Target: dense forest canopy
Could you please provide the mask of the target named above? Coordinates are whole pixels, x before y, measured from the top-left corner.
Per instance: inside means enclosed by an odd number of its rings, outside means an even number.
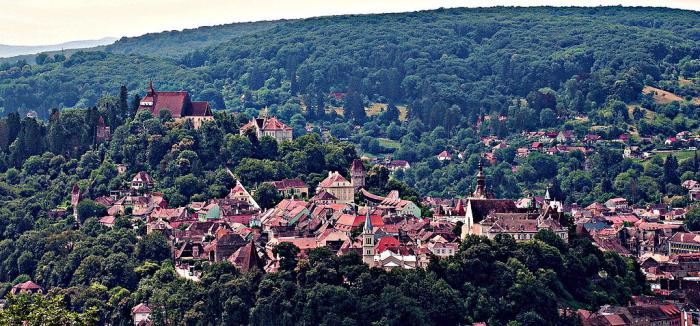
[[[139,43],[140,39],[125,39],[114,45],[113,52],[135,53],[128,55],[99,52],[76,53],[65,61],[36,66],[4,65],[0,75],[0,105],[6,112],[35,110],[45,119],[52,107],[92,106],[102,94],[111,92],[123,83],[131,90],[142,90],[150,78],[164,89],[185,89],[193,92],[196,99],[212,101],[219,108],[240,109],[246,106],[261,108],[283,105],[296,95],[327,96],[330,91],[360,94],[369,100],[410,104],[412,114],[432,126],[444,124],[435,114],[455,105],[464,119],[473,119],[477,114],[506,109],[513,97],[523,97],[543,87],[567,91],[562,103],[578,111],[598,109],[611,94],[625,101],[636,98],[641,84],[680,75],[691,76],[698,71],[700,30],[697,26],[699,13],[669,9],[605,7],[597,8],[545,8],[452,9],[398,14],[326,17],[242,27],[232,40],[212,47],[190,51],[188,43],[179,41],[185,34],[175,37],[164,34],[146,35],[144,39],[166,52],[174,48],[187,53],[180,59],[146,58],[160,51],[149,46],[131,48],[130,43]],[[239,100],[244,93],[250,95],[245,103]],[[223,26],[204,29],[213,33]]]
[[[113,53],[128,54],[141,54],[150,56],[174,58],[180,57],[193,49],[208,47],[231,39],[269,29],[282,21],[258,21],[260,22],[237,23],[222,25],[200,27],[192,29],[187,29],[180,31],[171,31],[156,33],[151,33],[136,37],[124,37],[112,44],[106,47],[105,51]]]

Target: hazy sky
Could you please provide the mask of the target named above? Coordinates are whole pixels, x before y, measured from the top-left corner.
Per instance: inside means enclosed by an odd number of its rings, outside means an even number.
[[[140,35],[145,33],[235,22],[357,13],[401,12],[446,7],[521,6],[543,5],[564,6],[572,5],[583,6],[612,5],[639,6],[662,6],[700,11],[700,0],[198,0],[0,0],[0,44],[23,45],[51,44],[77,40]]]

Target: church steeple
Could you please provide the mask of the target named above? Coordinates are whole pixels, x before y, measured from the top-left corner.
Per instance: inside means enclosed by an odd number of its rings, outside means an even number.
[[[374,241],[374,232],[371,220],[369,207],[365,206],[366,213],[365,216],[365,221],[363,229],[362,237],[363,245],[362,243],[363,257],[363,262],[371,267],[373,266],[374,260],[374,250],[375,246]]]
[[[483,165],[481,157],[479,160],[478,167],[478,171],[476,179],[477,179],[477,185],[472,197],[479,198],[486,198],[487,191],[486,188],[486,183],[485,176],[483,170]]]

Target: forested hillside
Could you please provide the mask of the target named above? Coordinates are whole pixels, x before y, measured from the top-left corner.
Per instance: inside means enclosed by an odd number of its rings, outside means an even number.
[[[180,31],[170,31],[158,33],[151,33],[136,37],[123,37],[113,44],[109,45],[106,49],[107,52],[126,54],[140,54],[159,57],[178,58],[192,50],[210,46],[242,36],[270,29],[283,21],[259,21],[261,22],[240,23],[212,26],[201,27],[193,29],[187,29]]]
[[[700,45],[699,13],[680,10],[608,7],[604,8],[526,8],[456,9],[402,14],[328,17],[280,23],[262,31],[269,25],[253,25],[232,34],[239,35],[259,30],[213,47],[194,51],[179,59],[144,59],[157,53],[188,52],[190,44],[200,36],[197,30],[172,37],[167,32],[135,40],[123,39],[110,49],[114,52],[137,52],[133,55],[97,53],[74,54],[68,61],[33,67],[3,65],[0,74],[0,105],[5,112],[35,110],[44,118],[52,107],[92,106],[101,94],[116,89],[115,85],[124,84],[131,90],[142,90],[150,78],[163,88],[192,90],[196,99],[210,100],[217,108],[271,107],[300,102],[295,95],[324,99],[330,91],[357,94],[374,101],[389,101],[408,104],[410,113],[430,126],[462,124],[475,120],[478,114],[508,108],[511,100],[547,86],[560,92],[559,105],[583,113],[602,107],[610,94],[624,101],[635,100],[643,84],[695,75],[699,68]],[[221,26],[204,29],[217,35]],[[244,93],[249,95],[244,103],[239,100]]]

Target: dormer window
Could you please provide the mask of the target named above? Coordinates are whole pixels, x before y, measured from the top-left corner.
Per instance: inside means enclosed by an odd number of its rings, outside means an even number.
[[[142,101],[141,100],[140,105],[145,106],[152,106],[153,104],[153,102],[151,101]]]

